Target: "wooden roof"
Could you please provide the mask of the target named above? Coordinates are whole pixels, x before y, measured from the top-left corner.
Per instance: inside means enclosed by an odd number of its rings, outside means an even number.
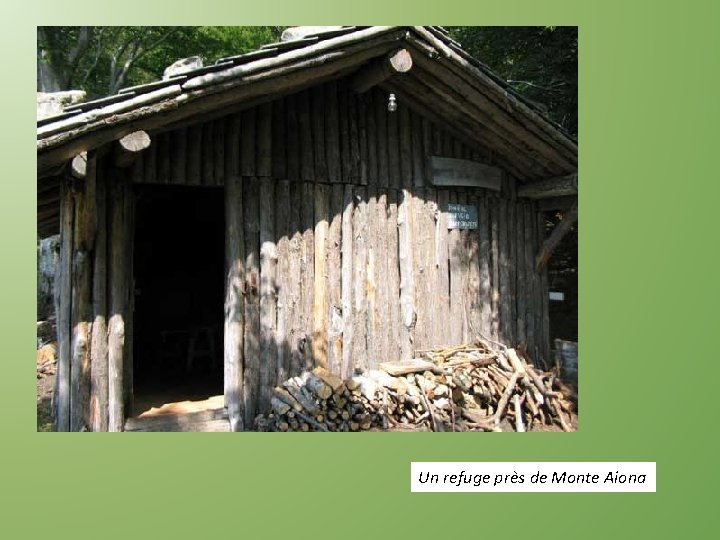
[[[349,75],[370,61],[400,48],[410,50],[414,66],[409,72],[388,80],[381,85],[430,118],[461,136],[492,151],[496,162],[523,183],[577,172],[577,142],[531,103],[525,100],[483,64],[469,55],[441,27],[425,26],[366,27],[349,26],[323,31],[294,40],[265,45],[256,51],[221,59],[213,64],[164,80],[122,89],[117,94],[66,108],[62,114],[39,120],[37,126],[37,169],[39,194],[62,165],[81,152],[100,147],[139,129],[154,133],[228,114],[333,79]]]

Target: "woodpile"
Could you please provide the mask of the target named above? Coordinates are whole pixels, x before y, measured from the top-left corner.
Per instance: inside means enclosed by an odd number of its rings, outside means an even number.
[[[498,343],[480,340],[473,346],[466,345],[449,348],[418,351],[412,361],[380,363],[378,370],[363,371],[345,381],[320,367],[289,379],[272,391],[270,414],[256,417],[255,426],[259,431],[308,431],[345,432],[375,430],[402,431],[515,431],[544,430],[556,426],[565,431],[573,431],[576,408],[570,398],[571,390],[552,372],[544,372],[535,368],[520,350],[507,348]]]

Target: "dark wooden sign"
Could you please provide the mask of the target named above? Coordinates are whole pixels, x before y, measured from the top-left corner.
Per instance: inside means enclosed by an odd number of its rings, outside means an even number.
[[[451,202],[448,206],[448,229],[478,229],[478,211],[476,205],[455,204]]]
[[[450,158],[431,156],[432,174],[432,183],[436,186],[456,186],[479,187],[496,191],[500,191],[501,187],[501,169],[473,161],[464,159]]]

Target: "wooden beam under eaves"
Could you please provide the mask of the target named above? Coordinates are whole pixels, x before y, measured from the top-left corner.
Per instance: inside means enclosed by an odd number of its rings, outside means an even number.
[[[573,195],[577,195],[578,191],[578,176],[576,172],[565,176],[557,177],[528,183],[520,187],[517,192],[518,197],[524,197],[534,199],[543,199],[553,197],[559,197]]]
[[[349,84],[351,89],[356,93],[361,94],[369,90],[373,87],[385,81],[396,74],[406,73],[411,69],[413,64],[410,52],[406,49],[400,49],[382,58],[374,60],[358,70],[352,77]]]

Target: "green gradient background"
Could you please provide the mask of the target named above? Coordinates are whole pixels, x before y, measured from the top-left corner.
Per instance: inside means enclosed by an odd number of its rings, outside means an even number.
[[[714,411],[718,357],[713,339],[718,331],[717,233],[718,59],[718,2],[595,2],[593,7],[575,2],[421,2],[289,3],[200,2],[193,4],[128,0],[107,5],[97,2],[24,2],[9,13],[4,5],[2,45],[7,54],[3,71],[0,218],[3,253],[0,301],[2,468],[0,472],[0,534],[4,539],[52,534],[54,538],[199,537],[225,533],[229,538],[326,537],[455,538],[457,534],[541,537],[710,537],[717,473]],[[36,24],[338,24],[563,24],[580,26],[580,143],[581,153],[580,330],[582,347],[580,432],[572,434],[292,434],[181,434],[91,435],[35,433],[33,390],[35,263],[34,103],[32,99]],[[409,461],[427,461],[633,461],[658,461],[657,494],[409,494]]]

